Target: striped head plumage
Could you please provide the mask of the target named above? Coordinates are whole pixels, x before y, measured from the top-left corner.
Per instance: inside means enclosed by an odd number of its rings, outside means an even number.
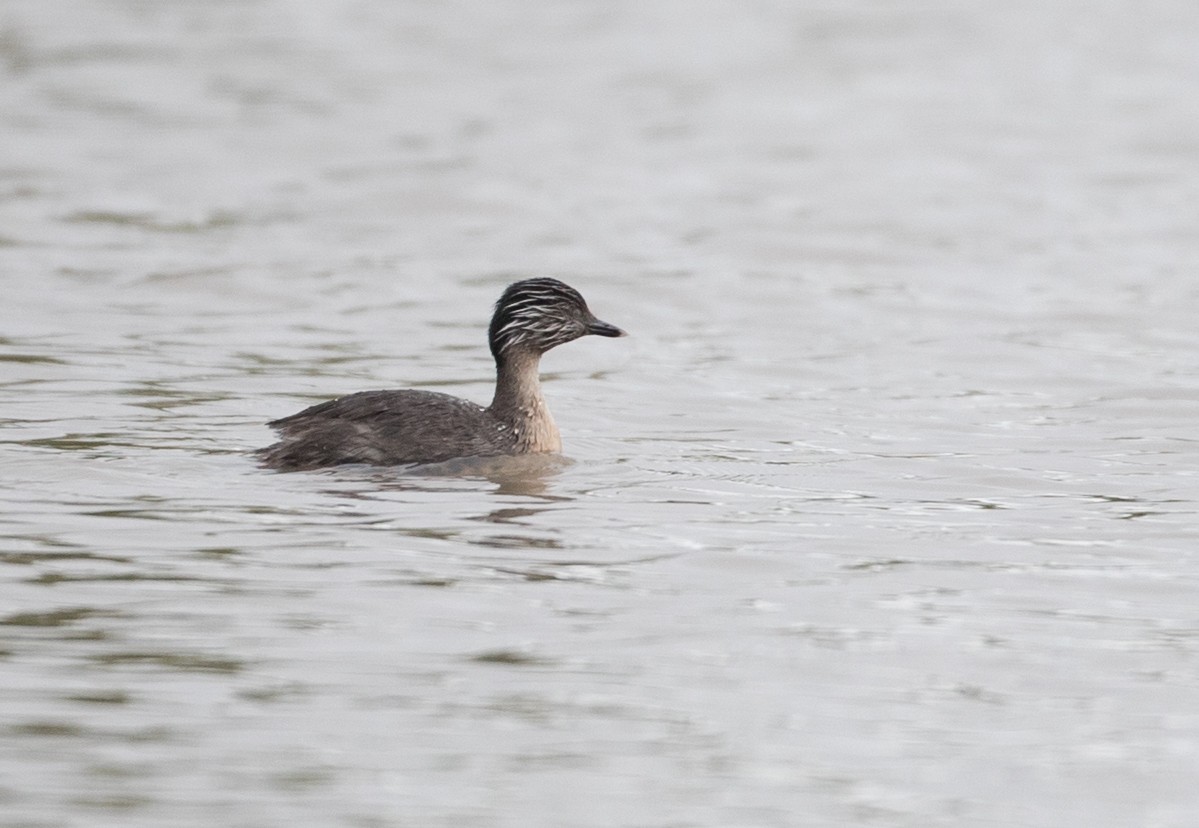
[[[589,334],[611,337],[624,336],[623,330],[598,319],[591,313],[583,297],[575,289],[553,278],[535,278],[512,283],[497,302],[489,330],[489,341],[492,352],[496,359],[513,350],[524,349],[540,354],[560,345]]]

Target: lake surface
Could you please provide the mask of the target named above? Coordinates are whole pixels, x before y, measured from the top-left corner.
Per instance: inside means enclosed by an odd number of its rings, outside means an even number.
[[[1199,6],[1188,0],[1095,3],[464,2],[4,0],[0,5],[0,453],[0,828],[213,826],[749,828],[759,826],[1194,826],[1199,793]],[[547,356],[544,381],[567,454],[456,474],[358,468],[284,475],[258,469],[246,452],[273,439],[264,422],[350,390],[419,386],[488,401],[493,372],[483,335],[492,303],[510,280],[537,273],[564,278],[631,338],[578,341]]]

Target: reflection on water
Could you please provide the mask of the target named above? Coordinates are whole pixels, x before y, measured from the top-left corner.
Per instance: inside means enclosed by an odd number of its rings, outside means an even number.
[[[1190,3],[1036,4],[479,3],[467,16],[451,4],[94,2],[10,3],[0,34],[2,329],[0,333],[0,824],[15,825],[608,826],[1192,825],[1199,802],[1194,463],[1199,240],[1194,231],[1199,8]],[[368,388],[433,387],[480,402],[491,394],[494,368],[481,333],[500,287],[527,275],[558,275],[628,323],[636,337],[550,353],[543,378],[569,457],[494,458],[407,469],[349,468],[285,475],[257,468],[250,451],[271,439],[264,422],[313,402]]]
[[[573,461],[561,455],[533,454],[529,455],[476,458],[461,458],[434,464],[427,464],[409,469],[406,473],[414,476],[438,478],[444,477],[483,478],[496,486],[494,494],[545,498],[549,500],[570,500],[566,496],[554,494],[548,490],[548,484],[559,471],[570,466]]]

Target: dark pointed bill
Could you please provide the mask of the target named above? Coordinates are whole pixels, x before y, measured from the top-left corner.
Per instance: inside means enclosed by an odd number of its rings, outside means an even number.
[[[608,337],[618,337],[627,336],[626,332],[615,326],[597,319],[594,319],[588,324],[587,333],[590,334]]]

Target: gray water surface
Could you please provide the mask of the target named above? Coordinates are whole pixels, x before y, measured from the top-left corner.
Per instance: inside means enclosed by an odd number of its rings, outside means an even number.
[[[1181,0],[1141,3],[463,2],[3,0],[0,20],[0,828],[63,826],[652,826],[1045,826],[1190,828],[1199,812],[1199,278],[1199,5]],[[532,458],[469,472],[366,469],[283,475],[258,469],[246,452],[272,440],[263,422],[341,393],[383,387],[426,387],[486,402],[493,372],[483,336],[491,304],[510,280],[536,274],[558,275],[631,338],[572,342],[545,359],[545,390],[564,436],[566,458]]]

